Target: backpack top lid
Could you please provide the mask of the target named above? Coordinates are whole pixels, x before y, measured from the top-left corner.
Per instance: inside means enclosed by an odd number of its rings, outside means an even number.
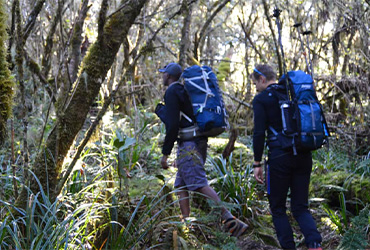
[[[313,82],[312,76],[300,70],[296,70],[298,71],[290,71],[287,73],[289,78],[293,84],[306,84],[304,83],[312,84]],[[284,74],[279,80],[279,84],[284,84],[285,82],[286,74]]]
[[[299,100],[315,100],[317,99],[312,77],[308,74],[300,70],[296,71],[290,71],[287,73],[290,85],[291,83],[296,97]],[[286,84],[286,74],[284,74],[279,80],[279,84]]]
[[[184,69],[182,76],[185,80],[190,78],[197,77],[203,74],[202,72],[204,71],[208,73],[208,77],[209,79],[217,81],[217,77],[216,76],[212,71],[212,70],[209,66],[203,65],[205,66],[194,65]]]

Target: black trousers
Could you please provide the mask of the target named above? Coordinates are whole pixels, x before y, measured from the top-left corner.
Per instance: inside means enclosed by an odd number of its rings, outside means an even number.
[[[295,156],[291,153],[278,148],[273,148],[269,150],[267,169],[266,173],[267,187],[269,202],[275,228],[280,245],[284,249],[296,249],[293,236],[293,232],[286,213],[286,202],[289,189],[291,198],[291,212],[298,223],[303,234],[307,245],[315,243],[321,243],[322,239],[318,231],[314,220],[308,209],[308,196],[310,176],[312,169],[312,159],[311,152],[301,153]]]

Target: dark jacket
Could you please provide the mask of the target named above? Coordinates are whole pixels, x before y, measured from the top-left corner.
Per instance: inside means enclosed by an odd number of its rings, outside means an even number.
[[[266,133],[265,131],[267,130],[267,136],[272,136],[272,132],[270,131],[269,126],[273,127],[277,131],[282,131],[282,121],[280,108],[279,104],[279,100],[274,91],[278,91],[280,95],[286,95],[286,90],[284,85],[272,84],[266,89],[257,95],[255,97],[253,101],[254,123],[253,145],[254,155],[254,161],[261,161],[264,149]]]
[[[180,118],[180,111],[181,111],[194,121],[193,109],[188,95],[183,85],[177,82],[178,83],[172,83],[167,89],[165,93],[164,98],[166,108],[166,112],[164,121],[166,128],[166,135],[163,147],[162,148],[162,155],[169,155],[171,152],[175,142],[178,138],[179,128],[183,128],[188,127],[194,125],[183,117]]]

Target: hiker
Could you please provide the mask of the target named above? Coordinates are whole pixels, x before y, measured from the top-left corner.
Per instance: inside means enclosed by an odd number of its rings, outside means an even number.
[[[299,225],[309,249],[321,249],[320,244],[322,239],[318,231],[314,220],[308,209],[308,197],[310,177],[312,166],[312,157],[310,151],[300,152],[294,155],[293,150],[282,149],[278,141],[268,140],[275,135],[269,130],[269,125],[277,131],[282,131],[282,123],[281,112],[278,99],[274,92],[277,91],[283,95],[286,94],[285,85],[276,84],[276,73],[271,66],[263,64],[264,65],[257,65],[250,76],[258,92],[253,101],[254,121],[253,147],[254,153],[254,161],[253,165],[255,178],[258,183],[264,183],[262,157],[264,149],[265,139],[265,132],[267,131],[268,160],[266,167],[266,182],[269,203],[278,240],[283,249],[296,249],[293,236],[293,232],[286,213],[286,202],[289,188],[290,189],[291,211]]]
[[[178,141],[178,147],[176,165],[178,169],[174,186],[178,189],[179,201],[180,208],[183,220],[190,216],[189,190],[199,192],[217,203],[221,202],[219,197],[215,191],[208,184],[204,164],[206,160],[207,152],[207,137],[196,137],[185,141],[178,139],[178,133],[180,128],[189,127],[195,125],[182,115],[180,116],[181,112],[194,121],[194,117],[192,105],[183,84],[178,81],[182,73],[182,69],[180,65],[176,63],[170,63],[158,71],[164,74],[162,76],[163,83],[167,88],[164,96],[166,111],[164,120],[166,128],[166,134],[162,150],[163,156],[161,160],[162,169],[168,169],[167,159],[171,152],[175,142]],[[238,237],[244,233],[248,226],[244,223],[234,217],[226,208],[221,207],[222,217],[226,230],[234,236]]]

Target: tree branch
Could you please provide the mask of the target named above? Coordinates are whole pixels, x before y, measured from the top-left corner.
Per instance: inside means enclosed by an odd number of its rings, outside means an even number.
[[[257,16],[255,19],[252,24],[252,27],[247,31],[245,25],[240,18],[239,16],[238,18],[239,22],[242,28],[246,38],[249,42],[254,50],[259,56],[263,62],[266,62],[266,60],[264,56],[261,53],[256,47],[250,36],[251,31],[254,25],[253,24],[256,22],[257,18]]]
[[[84,123],[91,106],[99,92],[104,79],[109,69],[110,69],[124,38],[128,33],[136,18],[147,0],[123,0],[127,8],[125,8],[115,14],[106,24],[104,30],[104,45],[97,41],[89,48],[89,52],[85,58],[83,66],[81,70],[81,74],[76,83],[74,92],[65,108],[58,113],[57,120],[46,141],[45,145],[35,158],[33,170],[45,190],[50,190],[50,200],[54,201],[57,195],[57,191],[59,180],[59,176],[64,159],[68,151],[72,145],[76,136],[81,129]],[[16,207],[25,207],[27,199],[27,189],[23,188],[15,204]],[[37,184],[32,178],[31,187],[32,191],[36,192],[40,191]],[[47,167],[47,174],[45,174],[45,167]]]
[[[35,6],[27,19],[27,21],[23,30],[23,43],[26,41],[34,26],[36,22],[37,17],[41,11],[44,3],[45,3],[45,0],[39,0],[35,5]]]
[[[58,1],[58,6],[55,17],[54,17],[50,26],[50,30],[49,31],[45,42],[44,51],[41,64],[42,65],[42,69],[43,75],[47,76],[50,70],[50,58],[52,53],[53,43],[53,37],[56,31],[57,26],[60,18],[61,17],[62,9],[64,5],[64,1]]]
[[[222,94],[226,95],[227,96],[234,101],[238,102],[240,104],[249,108],[252,108],[252,105],[241,100],[233,96],[232,96],[228,93],[221,90]]]
[[[79,66],[81,61],[81,45],[83,40],[82,35],[83,29],[83,25],[85,21],[87,14],[87,13],[91,6],[88,6],[89,0],[83,0],[79,13],[74,25],[73,32],[71,39],[71,51],[69,55],[70,60],[69,63],[69,72],[71,79],[72,84],[75,80],[76,80]],[[102,2],[107,1],[105,0]]]
[[[96,39],[100,40],[102,36],[104,30],[104,26],[106,22],[106,16],[108,9],[108,0],[102,0],[101,6],[99,14],[98,25],[98,38]]]
[[[211,15],[206,21],[202,27],[199,33],[199,36],[196,37],[194,44],[194,49],[193,54],[194,52],[194,58],[197,60],[199,60],[198,49],[199,51],[199,45],[202,44],[203,40],[205,39],[206,31],[206,30],[209,26],[215,17],[226,5],[231,0],[224,0]]]

